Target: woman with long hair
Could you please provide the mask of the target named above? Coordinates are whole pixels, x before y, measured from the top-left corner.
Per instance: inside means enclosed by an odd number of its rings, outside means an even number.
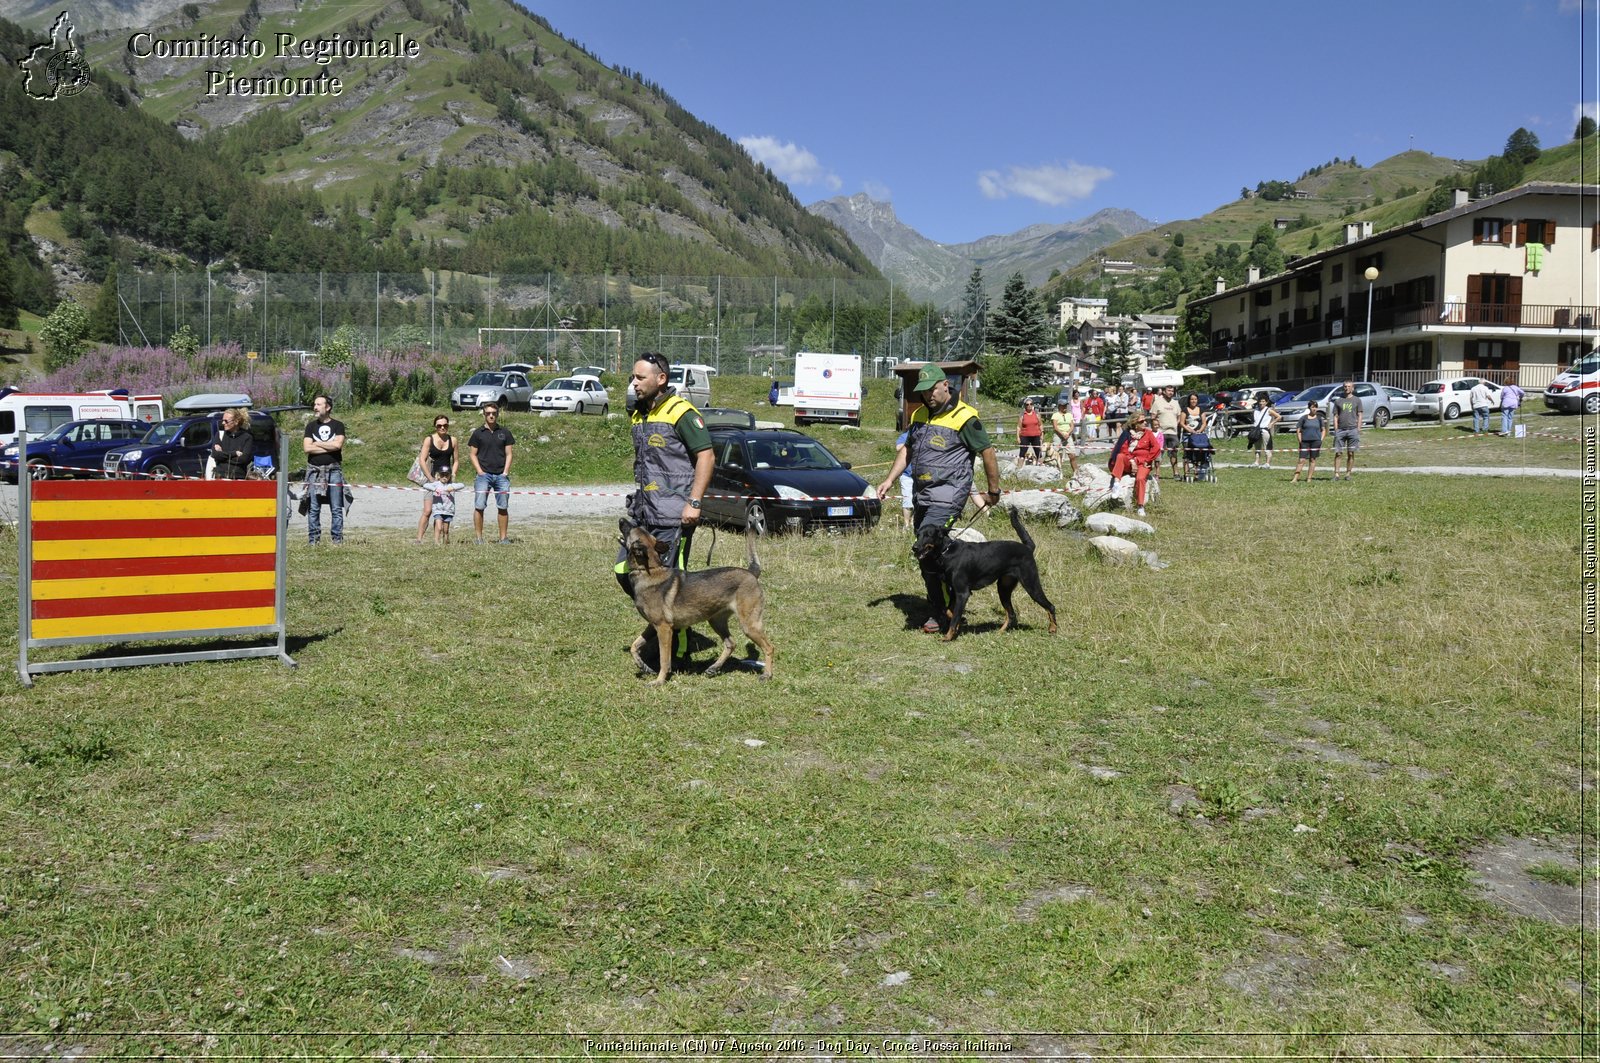
[[[433,430],[423,441],[416,461],[431,481],[456,482],[460,459],[459,447],[449,431],[450,423],[448,416],[441,414],[435,417]],[[433,491],[423,491],[424,503],[415,542],[421,545],[433,511]]]

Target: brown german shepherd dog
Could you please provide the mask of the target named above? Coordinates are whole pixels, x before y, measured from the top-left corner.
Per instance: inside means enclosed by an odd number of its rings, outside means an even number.
[[[658,552],[656,539],[624,518],[619,522],[622,542],[627,550],[633,597],[639,613],[656,632],[660,672],[650,685],[663,685],[671,670],[673,632],[707,621],[722,639],[722,654],[704,671],[706,676],[716,675],[734,652],[728,621],[736,613],[744,633],[763,653],[763,681],[772,678],[774,648],[763,629],[764,592],[759,582],[760,567],[754,552],[754,536],[747,533],[748,568],[721,567],[688,573],[665,565]],[[650,671],[640,652],[646,643],[647,630],[632,643],[631,654],[641,673]]]

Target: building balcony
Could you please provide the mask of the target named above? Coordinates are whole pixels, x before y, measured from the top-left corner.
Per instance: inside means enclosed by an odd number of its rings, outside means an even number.
[[[1373,307],[1371,330],[1374,337],[1400,331],[1428,332],[1437,329],[1482,329],[1485,333],[1504,334],[1530,330],[1572,330],[1579,333],[1592,331],[1600,313],[1595,306],[1487,303],[1469,303],[1461,301],[1435,301],[1401,306]],[[1317,345],[1336,346],[1364,340],[1367,330],[1366,306],[1360,303],[1342,315],[1223,342],[1195,355],[1197,365],[1224,364]]]

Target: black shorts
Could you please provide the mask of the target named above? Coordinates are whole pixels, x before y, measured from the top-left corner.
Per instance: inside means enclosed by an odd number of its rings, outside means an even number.
[[[1316,442],[1300,444],[1298,451],[1299,458],[1303,460],[1315,460],[1320,456],[1321,448],[1321,440]]]

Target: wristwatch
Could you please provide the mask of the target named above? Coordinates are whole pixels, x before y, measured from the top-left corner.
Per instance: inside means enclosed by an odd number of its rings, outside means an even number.
[[[692,508],[697,509],[701,509],[702,505],[701,500],[690,499],[687,504]]]

